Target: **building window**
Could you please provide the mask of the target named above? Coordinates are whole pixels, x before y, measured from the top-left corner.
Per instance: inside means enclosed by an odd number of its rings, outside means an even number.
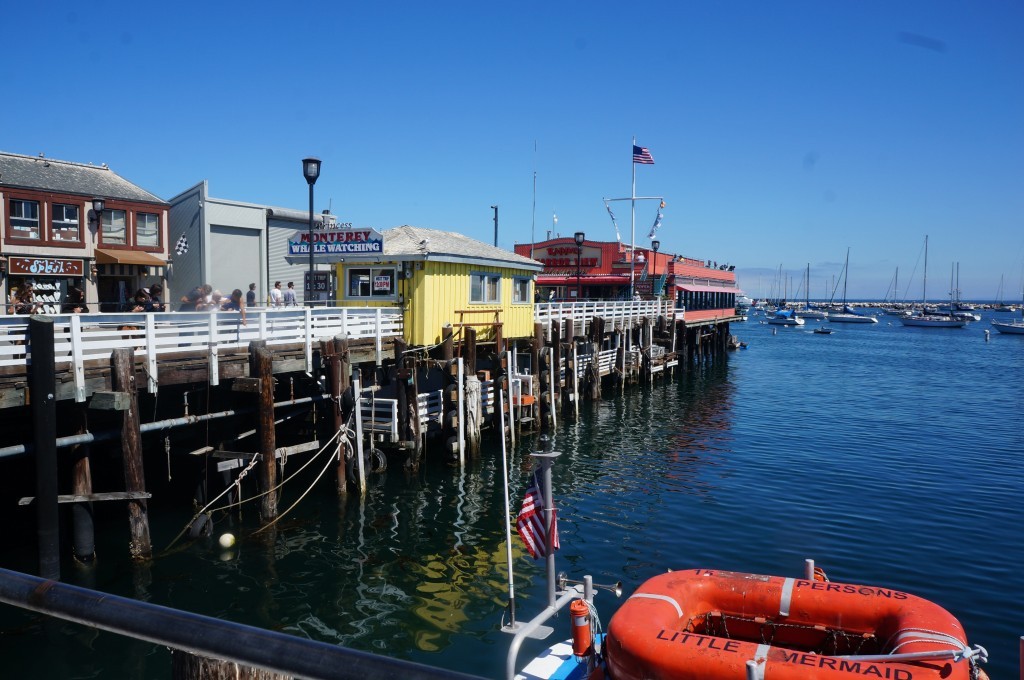
[[[500,274],[471,274],[471,281],[470,302],[475,303],[496,303],[500,302]]]
[[[39,240],[40,236],[39,211],[39,201],[11,199],[10,204],[11,217],[12,237]]]
[[[525,304],[531,302],[530,293],[530,289],[531,279],[527,278],[515,278],[513,281],[513,303]]]
[[[101,230],[101,239],[104,244],[123,245],[127,245],[127,230],[126,211],[122,210],[108,209],[103,212]]]
[[[393,298],[396,294],[396,269],[392,267],[379,267],[375,268],[347,268],[347,284],[346,289],[348,298]]]
[[[79,221],[80,209],[77,205],[54,203],[52,207],[52,239],[56,241],[68,241],[77,242],[81,241],[80,220]]]
[[[136,245],[147,247],[160,247],[160,242],[159,235],[160,231],[159,226],[159,219],[158,215],[150,213],[136,213]]]

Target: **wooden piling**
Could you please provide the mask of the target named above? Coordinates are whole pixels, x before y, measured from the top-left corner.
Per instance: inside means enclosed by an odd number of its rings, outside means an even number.
[[[562,385],[561,372],[561,356],[563,351],[561,337],[561,324],[553,323],[551,330],[551,351],[552,358],[550,368],[550,377],[552,386],[550,398],[552,413],[558,408],[558,400]],[[557,423],[557,418],[553,413],[552,416],[553,423]]]
[[[421,426],[419,410],[418,369],[418,360],[414,354],[407,354],[404,363],[404,369],[409,377],[404,384],[409,413],[408,417],[410,442],[412,446],[407,461],[407,468],[417,471],[422,460],[423,438],[421,434]]]
[[[600,354],[602,347],[602,341],[604,333],[604,319],[600,317],[592,317],[589,335],[591,358],[587,373],[587,381],[585,387],[585,393],[590,400],[596,401],[601,399]]]
[[[292,676],[242,665],[235,662],[195,655],[179,650],[172,650],[172,663],[171,674],[172,680],[292,680]]]
[[[145,487],[137,388],[134,364],[134,352],[132,348],[118,348],[113,351],[111,381],[113,391],[129,394],[129,409],[121,411],[122,417],[121,439],[126,492],[145,493]],[[135,560],[148,560],[152,555],[152,550],[148,520],[148,508],[145,498],[132,498],[127,501],[129,510],[130,538],[129,550],[131,558]]]
[[[454,355],[453,327],[449,324],[442,327],[441,336],[442,339],[441,346],[442,359],[446,362],[453,361]]]
[[[465,392],[466,403],[465,408],[465,420],[466,444],[471,456],[478,456],[480,452],[480,444],[481,436],[480,431],[482,403],[476,364],[477,350],[477,333],[475,329],[470,327],[465,327],[465,352],[464,369],[468,388]]]
[[[92,563],[95,558],[95,534],[92,501],[81,501],[73,504],[71,509],[72,519],[72,554],[74,559],[82,563]],[[77,444],[71,448],[72,468],[72,494],[78,496],[88,496],[92,494],[92,486],[89,444]],[[70,420],[74,435],[85,434],[88,430],[87,408],[85,403],[73,403],[70,407]]]
[[[542,431],[548,429],[548,419],[547,415],[548,405],[541,395],[547,390],[543,380],[542,363],[542,358],[545,341],[545,333],[544,324],[535,321],[534,328],[534,336],[531,342],[530,350],[531,354],[531,367],[532,393],[535,397],[535,417],[539,419],[539,426]]]
[[[394,354],[395,360],[393,382],[395,386],[395,392],[397,416],[397,428],[399,445],[404,451],[409,445],[409,410],[408,395],[405,386],[410,377],[406,372],[404,365],[407,344],[403,338],[395,338],[394,343]]]
[[[259,487],[262,494],[259,505],[261,521],[264,525],[277,518],[277,464],[275,456],[276,443],[274,405],[274,382],[272,362],[272,355],[266,347],[265,341],[251,341],[249,345],[249,376],[258,378],[260,382],[257,413],[256,432],[261,460],[258,470]]]
[[[30,317],[28,330],[31,361],[28,367],[30,404],[33,427],[33,439],[36,475],[36,509],[39,569],[39,577],[55,580],[60,580],[60,564],[56,422],[56,380],[54,358],[54,324],[52,318],[40,315]]]

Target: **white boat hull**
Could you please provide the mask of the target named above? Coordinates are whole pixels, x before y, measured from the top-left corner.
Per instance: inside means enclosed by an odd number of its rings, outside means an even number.
[[[853,314],[830,314],[828,318],[829,321],[835,323],[860,323],[864,324],[871,323],[878,323],[877,318],[873,316],[865,316]]]
[[[904,326],[915,327],[957,328],[963,328],[967,322],[959,319],[946,317],[913,316],[915,317],[905,317],[899,320]]]
[[[1000,322],[992,321],[992,326],[1001,333],[1008,334],[1015,334],[1024,335],[1024,321],[1018,322]]]

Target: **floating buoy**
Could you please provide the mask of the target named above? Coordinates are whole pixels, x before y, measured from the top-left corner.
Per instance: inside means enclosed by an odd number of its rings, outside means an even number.
[[[589,609],[585,600],[578,599],[571,602],[570,609],[573,655],[582,657],[588,654],[592,644],[592,639]]]
[[[984,330],[985,341],[988,342],[990,339],[990,332],[989,328]]]
[[[235,537],[230,533],[223,533],[219,538],[219,544],[224,548],[228,548],[232,547],[235,543]]]

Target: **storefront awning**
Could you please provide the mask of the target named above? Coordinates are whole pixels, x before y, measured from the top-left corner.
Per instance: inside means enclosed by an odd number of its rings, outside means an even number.
[[[165,261],[149,253],[132,250],[113,250],[95,249],[96,264],[120,264],[163,267],[167,265]]]
[[[733,287],[713,286],[707,285],[685,284],[678,284],[677,282],[676,287],[683,290],[690,292],[724,293],[739,294],[740,292],[737,288]]]

